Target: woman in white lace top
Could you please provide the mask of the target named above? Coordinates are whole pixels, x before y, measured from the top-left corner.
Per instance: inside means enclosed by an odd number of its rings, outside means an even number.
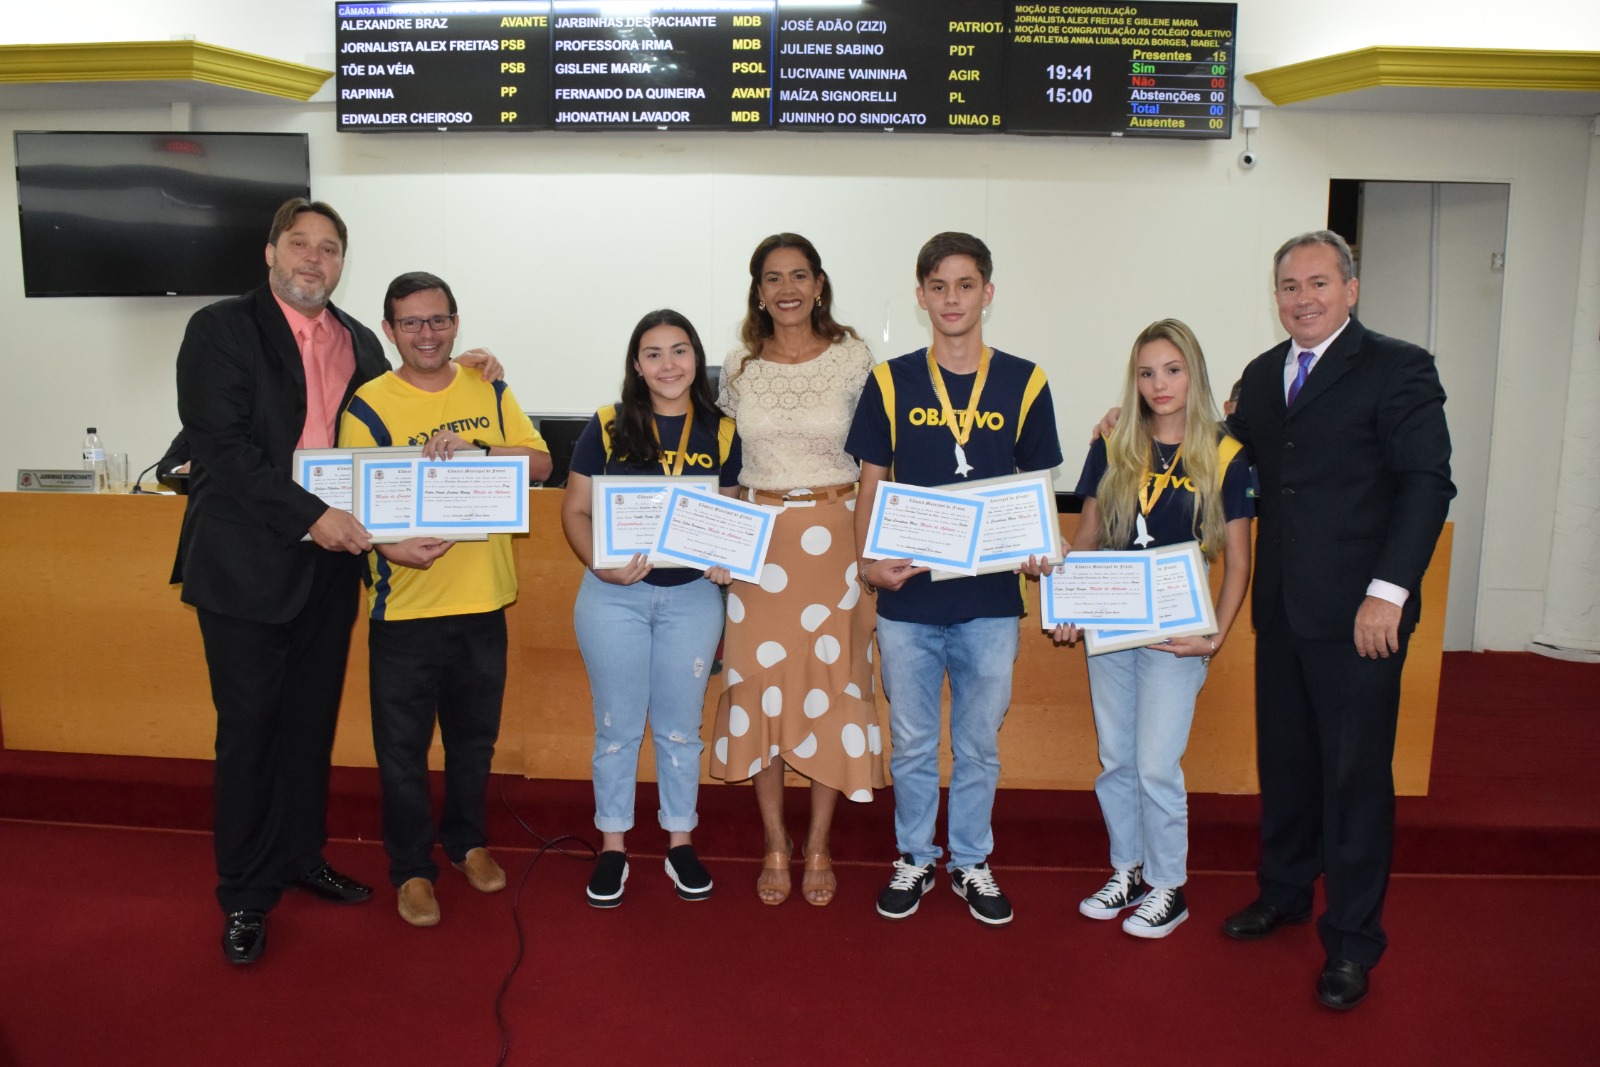
[[[829,845],[832,816],[839,794],[865,802],[884,784],[881,735],[873,696],[870,645],[874,616],[857,581],[853,523],[858,466],[842,447],[872,362],[871,352],[855,332],[832,319],[832,288],[813,244],[797,234],[783,233],[763,239],[750,260],[751,281],[741,346],[729,355],[723,373],[718,405],[737,422],[743,453],[740,496],[782,510],[759,585],[739,583],[729,591],[724,659],[727,680],[713,733],[712,776],[732,781],[753,779],[765,835],[765,856],[756,891],[764,903],[780,904],[790,896],[793,844],[783,818],[784,767],[810,778],[811,810],[804,851],[803,897],[815,906],[830,903],[836,888]]]

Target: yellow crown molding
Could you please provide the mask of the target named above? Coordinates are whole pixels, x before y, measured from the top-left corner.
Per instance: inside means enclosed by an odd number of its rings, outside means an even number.
[[[1600,53],[1493,49],[1374,46],[1245,75],[1274,104],[1280,106],[1351,91],[1386,86],[1506,90],[1511,89],[1590,92],[1600,91]]]
[[[0,46],[0,84],[82,82],[157,81],[194,81],[306,102],[325,84],[333,72],[194,41],[180,40],[61,44],[29,44]]]

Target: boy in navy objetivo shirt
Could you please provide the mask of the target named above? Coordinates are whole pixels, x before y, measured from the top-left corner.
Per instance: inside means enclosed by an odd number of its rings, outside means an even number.
[[[890,706],[897,852],[892,880],[878,898],[877,911],[890,920],[909,917],[932,885],[940,848],[932,842],[939,797],[938,757],[942,683],[948,674],[952,693],[950,725],[954,760],[949,792],[948,863],[955,891],[966,899],[972,915],[988,925],[1006,925],[1013,915],[986,862],[993,843],[990,819],[1000,769],[997,734],[1008,708],[1023,605],[1020,579],[1010,572],[933,582],[926,569],[905,560],[860,560],[860,576],[869,589],[877,589],[877,622],[882,674]],[[845,447],[863,466],[855,518],[858,549],[863,545],[878,485],[886,480],[932,487],[1055,467],[1062,461],[1050,392],[1042,369],[1025,360],[985,346],[981,316],[993,297],[991,252],[979,238],[963,233],[942,233],[929,240],[918,255],[916,297],[932,323],[932,346],[878,365],[866,384]]]

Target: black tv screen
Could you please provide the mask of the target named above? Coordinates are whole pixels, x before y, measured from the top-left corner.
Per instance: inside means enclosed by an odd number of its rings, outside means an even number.
[[[17,131],[15,151],[25,296],[228,295],[259,285],[264,273],[263,253],[273,213],[287,198],[309,196],[309,152],[306,134]]]

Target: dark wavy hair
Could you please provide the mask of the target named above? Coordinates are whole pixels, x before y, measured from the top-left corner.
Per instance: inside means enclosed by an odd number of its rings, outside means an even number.
[[[322,215],[333,225],[340,242],[342,255],[348,252],[348,231],[345,222],[334,208],[322,201],[314,201],[304,198],[293,198],[284,202],[275,213],[269,229],[268,244],[275,245],[284,232],[292,227],[299,215],[308,212]]]
[[[854,328],[838,323],[832,316],[833,293],[830,278],[824,270],[816,247],[806,238],[791,231],[769,235],[756,246],[749,263],[750,284],[747,296],[747,313],[739,335],[746,353],[729,375],[730,382],[741,373],[747,360],[759,354],[766,340],[774,335],[774,325],[770,313],[761,306],[760,283],[767,258],[774,250],[790,248],[800,251],[814,273],[822,278],[820,302],[811,308],[811,324],[814,334],[827,339],[831,343],[837,343],[848,337],[860,338]]]
[[[621,399],[615,418],[607,430],[610,435],[612,455],[639,467],[659,462],[662,448],[655,431],[654,411],[648,383],[634,366],[643,336],[657,326],[672,326],[682,329],[688,337],[695,355],[694,377],[689,390],[690,416],[715,437],[721,418],[708,377],[704,348],[698,333],[687,318],[675,310],[659,309],[645,314],[633,329],[625,356]]]

